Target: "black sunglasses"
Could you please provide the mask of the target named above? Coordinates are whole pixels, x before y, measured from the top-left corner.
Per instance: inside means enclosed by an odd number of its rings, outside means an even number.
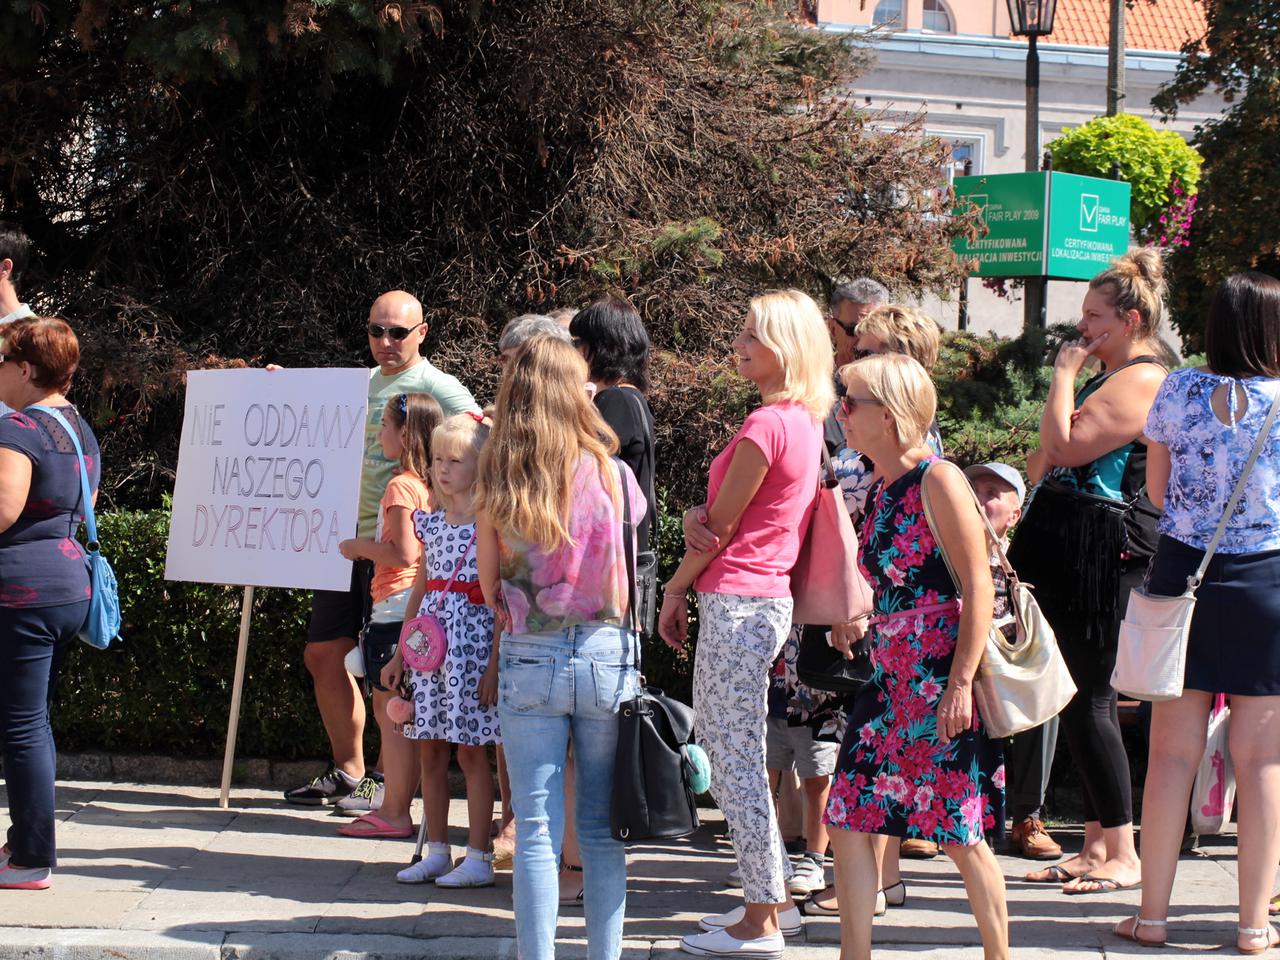
[[[375,339],[380,339],[385,335],[396,341],[402,341],[414,330],[423,325],[425,321],[421,321],[412,327],[395,326],[389,327],[370,322],[367,327],[369,336]]]
[[[832,313],[827,313],[827,319],[833,324],[841,329],[847,336],[852,337],[856,336],[856,330],[857,324],[847,325],[840,320],[839,317]]]

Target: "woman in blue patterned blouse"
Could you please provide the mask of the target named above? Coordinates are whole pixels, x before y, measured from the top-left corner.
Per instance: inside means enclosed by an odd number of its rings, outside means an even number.
[[[1142,818],[1142,899],[1139,914],[1118,924],[1116,934],[1145,943],[1162,943],[1192,783],[1205,748],[1207,720],[1215,693],[1231,696],[1230,752],[1236,775],[1239,825],[1239,921],[1237,943],[1240,953],[1258,953],[1280,942],[1280,934],[1268,923],[1268,900],[1280,853],[1280,590],[1280,421],[1273,426],[1199,588],[1190,631],[1182,697],[1153,704],[1149,759]],[[1205,330],[1207,365],[1170,373],[1157,394],[1146,424],[1148,490],[1153,502],[1165,510],[1158,526],[1159,540],[1146,580],[1149,593],[1165,596],[1180,595],[1200,562],[1280,387],[1280,280],[1257,272],[1230,276],[1215,292]]]

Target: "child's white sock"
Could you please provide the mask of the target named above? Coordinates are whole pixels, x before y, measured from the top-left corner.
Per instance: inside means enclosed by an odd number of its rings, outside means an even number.
[[[451,856],[451,849],[448,843],[428,842],[427,847],[427,855],[420,861],[398,872],[396,878],[399,883],[414,884],[427,883],[448,873],[452,867]]]

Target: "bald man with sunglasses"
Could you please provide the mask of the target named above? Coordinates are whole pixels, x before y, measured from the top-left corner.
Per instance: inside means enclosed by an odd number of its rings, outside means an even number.
[[[315,591],[304,659],[314,682],[317,703],[334,753],[331,768],[307,784],[285,792],[286,801],[311,806],[340,804],[341,812],[359,815],[377,807],[381,779],[366,776],[362,744],[365,715],[364,702],[344,662],[362,625],[368,596],[367,572],[356,563],[349,591]],[[419,393],[433,395],[446,415],[480,410],[471,393],[454,377],[438,369],[419,352],[428,330],[421,303],[408,292],[397,290],[382,294],[373,304],[366,324],[370,351],[377,365],[370,373],[357,537],[375,537],[379,502],[398,464],[383,456],[378,436],[387,399],[400,394]]]

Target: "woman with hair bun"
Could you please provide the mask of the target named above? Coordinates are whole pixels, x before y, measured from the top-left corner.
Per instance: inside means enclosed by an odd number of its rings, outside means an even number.
[[[1028,471],[1048,473],[1034,494],[1010,551],[1010,562],[1033,587],[1042,610],[1053,628],[1078,691],[1059,717],[1072,758],[1082,782],[1086,841],[1080,854],[1026,877],[1033,882],[1060,883],[1065,894],[1094,894],[1135,886],[1141,874],[1134,840],[1130,770],[1118,723],[1117,694],[1109,681],[1115,665],[1119,624],[1130,589],[1140,584],[1155,547],[1158,511],[1147,495],[1145,423],[1167,371],[1159,355],[1158,331],[1163,314],[1163,267],[1158,253],[1146,248],[1130,251],[1090,281],[1077,326],[1082,338],[1059,349],[1040,429],[1041,449],[1029,460]],[[1090,356],[1100,361],[1101,371],[1076,391],[1075,380]]]

